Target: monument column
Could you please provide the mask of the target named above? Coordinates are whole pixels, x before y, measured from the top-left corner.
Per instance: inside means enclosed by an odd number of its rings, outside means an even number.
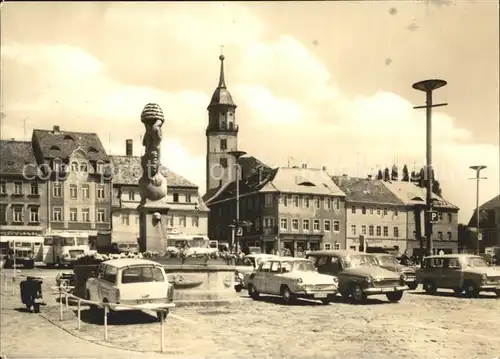
[[[166,233],[164,225],[169,208],[166,198],[167,192],[167,179],[161,174],[161,156],[162,126],[164,122],[164,116],[162,110],[159,105],[152,103],[148,103],[144,108],[141,114],[141,121],[145,126],[145,135],[143,141],[145,152],[141,158],[142,176],[139,180],[138,184],[141,201],[138,207],[139,217],[139,248],[141,252],[148,251],[154,251],[159,253],[163,253],[167,244],[166,241]]]

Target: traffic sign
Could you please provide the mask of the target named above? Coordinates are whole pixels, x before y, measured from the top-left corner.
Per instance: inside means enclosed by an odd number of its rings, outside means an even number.
[[[428,213],[430,221],[430,223],[437,223],[438,221],[438,213],[437,211],[429,210]]]
[[[482,233],[478,233],[477,235],[477,239],[478,241],[482,241]]]
[[[243,237],[243,228],[241,227],[237,227],[237,231],[236,235],[241,237],[242,235]]]

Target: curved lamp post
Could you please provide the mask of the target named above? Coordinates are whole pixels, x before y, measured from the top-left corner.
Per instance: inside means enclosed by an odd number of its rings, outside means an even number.
[[[227,153],[234,157],[235,161],[236,171],[236,216],[234,225],[231,225],[232,231],[232,246],[235,245],[235,253],[238,254],[238,240],[236,240],[236,236],[240,227],[239,219],[240,215],[239,200],[239,195],[240,167],[238,163],[239,158],[247,154],[245,151],[231,151]]]
[[[481,179],[488,179],[485,177],[480,177],[480,171],[488,167],[485,165],[476,165],[468,167],[476,172],[476,177],[469,179],[475,179],[476,181],[476,227],[477,235],[476,254],[479,254],[480,250],[480,241],[482,240],[481,235],[480,228],[480,224],[479,201],[479,184]]]
[[[433,104],[432,99],[432,91],[433,91],[446,85],[447,81],[436,79],[431,79],[418,82],[413,84],[412,87],[417,90],[422,91],[426,93],[426,104],[422,106],[415,106],[414,109],[426,108],[426,169],[425,173],[426,179],[426,210],[424,214],[425,222],[425,234],[427,241],[427,249],[428,255],[432,254],[432,249],[433,245],[432,238],[432,226],[430,213],[432,210],[432,108],[435,107],[446,106],[448,103]]]

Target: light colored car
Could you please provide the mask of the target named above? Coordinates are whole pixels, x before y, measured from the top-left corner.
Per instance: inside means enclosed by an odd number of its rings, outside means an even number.
[[[500,297],[500,268],[488,266],[485,260],[480,256],[465,254],[446,254],[442,255],[435,255],[424,258],[422,269],[417,270],[417,278],[419,282],[423,284],[424,290],[429,294],[435,294],[439,288],[453,289],[457,295],[461,295],[463,291],[469,297],[477,297],[481,291],[495,292],[498,297]]]
[[[328,304],[338,292],[338,281],[337,277],[317,273],[316,269],[311,261],[303,258],[283,257],[277,257],[263,261],[256,270],[249,276],[248,285],[248,290],[249,294],[253,299],[257,299],[260,294],[280,295],[287,304],[292,302],[297,298],[304,298],[321,300],[324,304]]]
[[[247,288],[248,279],[251,273],[253,273],[263,261],[279,257],[276,255],[258,253],[260,254],[252,254],[246,255],[242,258],[241,262],[236,264],[235,271],[235,287],[236,292],[240,292],[243,289]]]
[[[89,278],[86,283],[86,299],[96,302],[103,303],[109,303],[109,309],[113,311],[156,310],[160,308],[165,308],[168,313],[168,308],[173,307],[173,288],[172,284],[168,282],[167,276],[161,264],[150,260],[142,259],[129,258],[125,259],[114,259],[102,262],[99,267],[97,278]],[[99,306],[91,306],[91,309],[97,309]],[[158,318],[160,318],[160,311],[157,311]],[[124,305],[131,305],[135,308]]]

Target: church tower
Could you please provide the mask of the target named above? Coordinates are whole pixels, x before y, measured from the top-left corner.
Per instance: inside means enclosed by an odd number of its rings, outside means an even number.
[[[236,173],[235,158],[228,153],[238,149],[237,143],[238,127],[236,124],[235,113],[236,107],[229,92],[226,87],[224,72],[224,63],[225,57],[221,54],[219,58],[221,60],[219,83],[213,94],[209,105],[207,109],[209,118],[208,125],[206,129],[207,147],[206,164],[206,191],[227,183],[236,180]]]

